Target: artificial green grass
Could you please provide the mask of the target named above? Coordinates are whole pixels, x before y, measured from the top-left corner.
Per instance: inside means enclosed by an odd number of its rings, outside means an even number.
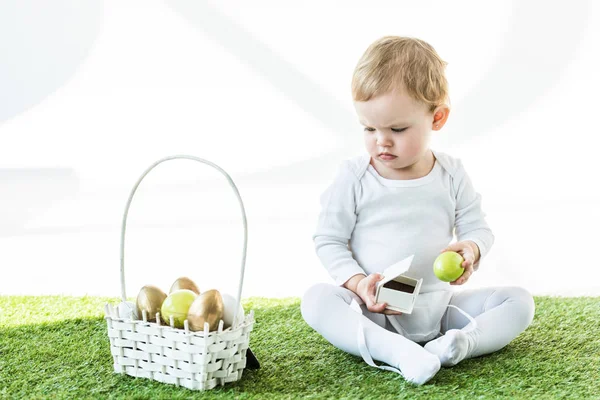
[[[504,349],[492,355],[464,361],[453,368],[443,368],[428,384],[419,387],[406,383],[399,375],[369,367],[360,359],[336,349],[305,324],[300,314],[298,298],[274,299],[251,298],[244,301],[245,310],[254,309],[256,321],[249,345],[263,366],[258,370],[245,370],[241,380],[206,392],[198,392],[141,378],[135,378],[114,373],[102,309],[106,302],[117,303],[117,299],[90,297],[36,297],[0,296],[0,396],[4,398],[198,398],[215,399],[228,398],[251,399],[286,398],[376,399],[392,398],[441,399],[515,398],[582,399],[600,398],[600,298],[564,298],[536,297],[536,314],[533,323],[527,330]]]

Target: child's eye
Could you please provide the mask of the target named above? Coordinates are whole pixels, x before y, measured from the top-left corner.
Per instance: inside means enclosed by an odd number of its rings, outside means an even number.
[[[407,129],[409,128],[400,128],[402,129],[391,128],[392,131],[398,133],[400,133],[406,130]]]
[[[374,130],[374,128],[365,127],[364,130],[365,131],[369,132],[373,132]]]

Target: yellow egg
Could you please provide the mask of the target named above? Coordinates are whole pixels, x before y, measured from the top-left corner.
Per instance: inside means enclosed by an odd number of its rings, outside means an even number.
[[[197,295],[200,294],[200,291],[196,284],[190,279],[186,277],[180,277],[173,283],[168,293],[172,293],[177,290],[185,289],[190,290],[196,293]]]
[[[183,328],[190,307],[197,296],[193,291],[186,289],[181,289],[170,293],[164,301],[161,308],[161,319],[168,325],[170,325],[170,320],[173,316],[173,326],[176,328]]]
[[[224,310],[224,306],[223,299],[219,291],[212,289],[200,294],[193,302],[189,309],[187,318],[190,330],[195,331],[203,331],[205,322],[209,323],[209,330],[213,331],[218,328],[219,322],[223,318]]]
[[[145,285],[139,292],[136,301],[136,306],[137,314],[140,319],[142,318],[142,312],[146,311],[148,321],[155,321],[156,313],[160,311],[163,302],[167,296],[160,288],[152,285]]]

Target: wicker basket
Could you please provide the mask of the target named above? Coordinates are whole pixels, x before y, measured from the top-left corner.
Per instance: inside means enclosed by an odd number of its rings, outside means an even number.
[[[233,326],[223,330],[223,321],[220,321],[217,331],[209,332],[208,324],[204,324],[204,330],[195,332],[189,330],[188,321],[184,321],[184,329],[173,328],[172,318],[170,326],[161,324],[160,315],[156,315],[156,322],[149,322],[145,312],[141,320],[120,317],[118,308],[106,303],[105,308],[105,317],[108,327],[108,334],[115,372],[181,386],[194,390],[207,390],[226,383],[239,380],[246,365],[246,355],[249,345],[249,338],[254,322],[254,314],[251,310],[240,322],[235,311]],[[131,191],[123,217],[121,235],[121,261],[120,266],[121,294],[122,302],[126,301],[124,269],[124,244],[127,217],[130,205],[136,190],[143,179],[152,169],[163,162],[174,159],[187,159],[196,161],[212,166],[224,175],[235,192],[241,207],[244,230],[244,238],[240,278],[236,301],[240,301],[243,283],[247,243],[247,224],[245,210],[237,188],[228,174],[218,166],[206,160],[186,155],[167,157],[156,162],[143,173]]]

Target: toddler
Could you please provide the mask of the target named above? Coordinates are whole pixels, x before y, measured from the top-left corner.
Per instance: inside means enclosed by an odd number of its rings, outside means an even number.
[[[495,240],[481,207],[481,197],[475,190],[460,160],[429,148],[431,132],[441,130],[449,117],[448,90],[444,70],[446,64],[428,43],[414,38],[386,36],[370,45],[357,64],[352,78],[352,92],[355,109],[364,130],[366,154],[344,161],[334,180],[321,197],[322,208],[313,238],[318,256],[336,284],[318,284],[308,289],[302,300],[301,309],[304,320],[337,348],[362,357],[373,366],[372,358],[388,364],[379,368],[396,370],[409,382],[423,384],[433,377],[442,366],[450,367],[465,359],[491,353],[504,347],[528,327],[534,316],[534,302],[530,293],[520,287],[496,287],[468,290],[458,290],[477,269]],[[392,264],[414,254],[410,268],[404,275],[423,280],[412,314],[393,312],[375,301],[376,283],[383,278],[379,273]],[[464,273],[452,283],[441,282],[433,273],[433,261],[442,251],[455,251],[463,256]]]

